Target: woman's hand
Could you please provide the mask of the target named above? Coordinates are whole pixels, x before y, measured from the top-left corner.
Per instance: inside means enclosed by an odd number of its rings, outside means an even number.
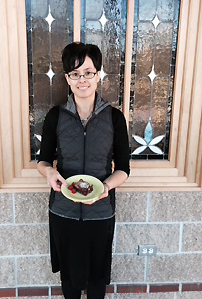
[[[84,202],[83,203],[88,205],[92,205],[93,204],[97,201],[108,196],[109,192],[109,189],[107,185],[104,185],[104,190],[102,194],[100,195],[98,199],[90,201]]]
[[[106,184],[104,184],[104,191],[103,192],[98,199],[99,200],[108,196],[109,194],[109,186]]]
[[[67,185],[67,184],[66,180],[62,177],[56,169],[54,169],[50,163],[44,161],[40,161],[37,165],[37,170],[38,168],[39,173],[45,177],[46,177],[48,185],[52,187],[54,191],[61,191],[61,184]]]
[[[60,193],[61,189],[61,184],[67,185],[67,183],[66,181],[60,174],[57,170],[51,167],[46,167],[46,173],[47,183],[52,187],[54,191],[59,191]]]
[[[93,201],[90,201],[84,203],[90,205],[101,199],[102,199],[108,196],[109,194],[109,190],[110,190],[119,186],[126,180],[128,176],[125,172],[120,170],[117,170],[106,179],[105,180],[103,184],[104,184],[104,191],[99,197],[99,198]]]

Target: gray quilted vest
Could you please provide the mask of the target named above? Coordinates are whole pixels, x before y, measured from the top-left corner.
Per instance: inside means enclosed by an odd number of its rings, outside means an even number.
[[[96,177],[102,181],[111,174],[112,166],[113,144],[113,133],[112,113],[110,104],[97,95],[95,108],[91,118],[85,127],[82,124],[76,109],[73,95],[71,95],[66,104],[60,107],[57,129],[57,168],[61,175],[65,178],[78,174],[87,174]],[[61,216],[73,219],[94,220],[111,218],[114,214],[114,190],[110,191],[110,195],[107,197],[98,201],[91,205],[87,205],[80,203],[76,203],[69,199],[63,196],[62,192],[56,192],[52,190],[50,198],[50,210],[54,213]]]

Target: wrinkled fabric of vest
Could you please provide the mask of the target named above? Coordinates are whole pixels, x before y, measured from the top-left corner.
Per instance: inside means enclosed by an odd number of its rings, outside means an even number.
[[[111,174],[112,166],[113,144],[113,137],[114,133],[113,129],[111,105],[105,101],[97,94],[95,108],[92,116],[84,128],[76,109],[73,95],[71,95],[66,104],[60,107],[57,131],[57,169],[64,178],[79,174],[85,174],[93,176],[103,181],[106,178]],[[109,196],[96,202],[91,205],[87,205],[73,201],[65,197],[62,193],[51,190],[50,203],[50,211],[61,216],[73,219],[94,220],[111,218],[114,214],[115,196],[114,190],[110,190]]]

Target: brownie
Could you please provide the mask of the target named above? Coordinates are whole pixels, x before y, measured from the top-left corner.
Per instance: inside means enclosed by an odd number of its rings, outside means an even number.
[[[93,190],[93,185],[91,185],[87,182],[81,179],[78,182],[74,183],[74,188],[80,193],[85,196],[92,192]]]

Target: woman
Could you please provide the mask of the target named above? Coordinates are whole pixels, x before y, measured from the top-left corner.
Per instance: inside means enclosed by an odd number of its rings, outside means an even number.
[[[102,56],[98,47],[90,44],[72,43],[63,48],[62,59],[66,79],[71,88],[72,92],[66,104],[59,107],[53,107],[48,113],[44,122],[40,155],[38,165],[38,171],[44,176],[51,187],[49,221],[50,219],[50,236],[52,269],[54,273],[60,271],[63,292],[66,299],[76,299],[81,297],[81,290],[87,288],[87,299],[103,299],[106,291],[106,284],[110,284],[112,245],[115,217],[115,188],[123,183],[129,175],[129,152],[127,131],[125,119],[122,113],[105,101],[96,93],[97,85],[100,79],[100,73],[102,61]],[[65,179],[75,174],[86,174],[96,177],[104,183],[104,192],[96,200],[84,203],[74,202],[61,194],[61,184],[67,184]],[[57,170],[53,166],[54,155],[57,148]],[[114,170],[112,173],[112,158],[114,162]]]

